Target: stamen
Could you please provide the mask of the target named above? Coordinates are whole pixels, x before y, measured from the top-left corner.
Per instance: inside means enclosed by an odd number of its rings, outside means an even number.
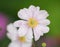
[[[26,40],[25,36],[21,37],[19,37],[19,41],[21,42],[25,42]]]
[[[28,25],[33,28],[38,25],[38,21],[36,19],[32,18],[31,17],[28,21]]]

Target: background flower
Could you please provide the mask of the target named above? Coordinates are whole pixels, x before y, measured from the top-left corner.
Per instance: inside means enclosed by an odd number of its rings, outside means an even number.
[[[15,27],[12,23],[8,25],[7,28],[7,32],[8,30],[7,35],[10,40],[11,38],[11,42],[8,47],[31,47],[32,45],[32,41],[33,35],[32,37],[32,32],[26,32],[28,33],[23,36],[19,36],[22,34],[19,35],[18,33],[19,33],[16,27]],[[31,33],[31,34],[30,35],[30,33]]]
[[[36,42],[37,46],[38,47],[57,47],[58,43],[57,41],[58,41],[56,37],[52,37],[45,36],[41,37],[39,41]]]
[[[0,39],[4,38],[6,33],[6,26],[8,22],[8,19],[6,15],[2,13],[0,13]]]

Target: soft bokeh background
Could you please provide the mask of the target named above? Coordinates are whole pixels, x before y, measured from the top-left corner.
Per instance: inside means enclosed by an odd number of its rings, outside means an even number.
[[[43,47],[40,45],[44,42],[47,44],[47,47],[60,47],[60,0],[0,0],[0,12],[7,14],[8,19],[9,18],[9,23],[14,22],[14,21],[19,19],[17,15],[17,13],[20,9],[25,8],[25,7],[28,8],[30,5],[40,6],[41,9],[43,9],[43,10],[47,10],[50,16],[47,18],[50,19],[51,23],[49,26],[50,27],[50,32],[46,34],[44,34],[45,35],[41,37],[40,40],[35,43],[36,44],[36,47]],[[10,43],[10,40],[5,36],[4,39],[0,40],[0,47],[8,47],[8,45]],[[54,42],[53,44],[52,42]],[[52,43],[52,44],[51,44]]]

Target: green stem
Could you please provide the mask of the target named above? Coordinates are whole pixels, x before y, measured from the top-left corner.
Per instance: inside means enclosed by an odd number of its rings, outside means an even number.
[[[33,37],[33,43],[34,47],[36,46],[35,44],[35,40],[34,37],[35,38],[33,29],[32,28]]]

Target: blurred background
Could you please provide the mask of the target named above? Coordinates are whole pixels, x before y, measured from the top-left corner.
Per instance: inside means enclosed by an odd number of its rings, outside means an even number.
[[[35,44],[36,44],[36,47],[44,47],[44,46],[42,46],[42,43],[45,43],[46,44],[46,47],[60,47],[60,0],[0,0],[0,47],[8,47],[8,45],[10,43],[10,40],[7,38],[6,33],[7,31],[6,31],[6,25],[19,19],[19,18],[18,18],[17,13],[20,9],[22,9],[22,8],[28,8],[31,5],[39,6],[41,8],[41,10],[47,10],[49,14],[49,16],[48,19],[50,19],[51,23],[49,26],[50,27],[50,32],[46,34],[44,34],[45,35],[40,37],[40,40],[37,41]],[[6,20],[4,21],[4,20]],[[2,22],[3,21],[3,22]],[[3,23],[3,24],[2,23]],[[2,26],[3,25],[3,26]]]

